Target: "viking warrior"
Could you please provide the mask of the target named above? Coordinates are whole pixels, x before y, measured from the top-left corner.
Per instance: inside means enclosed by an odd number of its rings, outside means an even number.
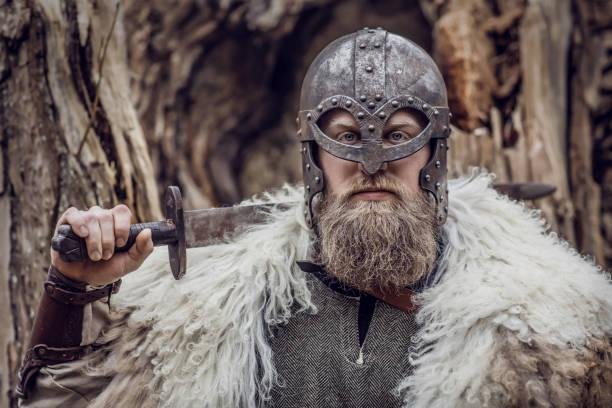
[[[67,262],[55,252],[32,335],[31,346],[21,370],[19,390],[23,407],[143,407],[468,407],[612,407],[612,289],[609,276],[546,229],[538,213],[492,189],[492,176],[481,171],[447,183],[447,156],[450,118],[444,81],[431,57],[411,41],[380,29],[364,29],[333,41],[315,58],[303,81],[298,119],[304,188],[288,187],[242,205],[270,204],[264,222],[250,225],[224,241],[190,250],[184,278],[175,281],[168,277],[167,249],[154,247],[151,228],[142,230],[127,252],[114,252],[115,247],[125,248],[131,215],[125,206],[65,211],[57,225],[67,225],[85,241],[88,261]]]

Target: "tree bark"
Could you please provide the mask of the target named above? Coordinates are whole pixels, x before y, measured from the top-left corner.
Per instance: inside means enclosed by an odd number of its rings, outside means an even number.
[[[116,17],[115,3],[109,1],[92,3],[84,0],[15,1],[0,3],[0,201],[0,300],[10,313],[3,313],[0,335],[0,406],[16,405],[12,395],[16,374],[28,337],[49,259],[49,244],[57,217],[71,205],[82,209],[93,205],[110,206],[123,201],[134,210],[135,221],[160,217],[157,187],[138,118],[129,98],[129,85],[120,15]]]

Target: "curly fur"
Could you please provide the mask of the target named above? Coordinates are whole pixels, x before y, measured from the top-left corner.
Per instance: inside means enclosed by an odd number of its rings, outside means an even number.
[[[538,213],[497,194],[490,186],[492,176],[475,172],[471,177],[450,182],[449,218],[444,228],[449,242],[440,258],[440,282],[420,295],[418,319],[423,325],[411,356],[414,373],[398,385],[408,407],[551,406],[612,406],[611,383],[612,288],[609,277],[553,234],[547,233]],[[294,310],[315,312],[302,272],[295,267],[295,260],[305,257],[310,238],[302,216],[301,191],[288,188],[268,198],[275,201],[300,202],[289,209],[273,211],[270,221],[220,245],[190,250],[187,276],[181,281],[170,280],[165,251],[158,249],[141,269],[127,277],[115,304],[114,324],[99,341],[108,345],[86,361],[90,376],[107,376],[111,381],[91,406],[253,407],[264,404],[277,380],[267,339],[269,327],[288,320]]]

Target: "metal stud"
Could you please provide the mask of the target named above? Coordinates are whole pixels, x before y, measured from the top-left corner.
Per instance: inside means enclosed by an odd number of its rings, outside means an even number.
[[[382,100],[382,95],[380,94],[376,94],[375,96],[375,100],[378,101]]]
[[[441,148],[444,148],[445,146],[443,142],[441,142],[440,145]]]
[[[321,105],[318,105],[317,110],[320,112],[324,111],[323,110],[323,105],[319,104]]]
[[[320,177],[316,176],[315,179],[315,181],[317,184],[320,183]]]
[[[310,113],[308,113],[306,117],[307,117],[307,120],[311,120],[312,118],[312,114]]]
[[[386,113],[383,111],[382,111],[378,114],[379,118],[384,119],[386,117]]]
[[[347,107],[351,107],[352,105],[352,101],[348,100],[347,102],[346,100],[345,106]]]
[[[451,119],[453,118],[453,115],[450,111],[448,115],[450,120]]]
[[[376,27],[377,30],[382,30],[382,27],[378,26],[380,27]]]
[[[373,102],[369,102],[368,104],[368,108],[373,109],[375,108],[376,104]]]
[[[368,126],[368,130],[371,132],[373,132],[375,130],[375,126],[371,124]]]
[[[396,108],[399,106],[399,102],[397,100],[393,100],[395,101],[392,101],[392,105],[395,109]]]
[[[338,101],[338,99],[336,98],[332,98],[331,102],[333,106],[334,105],[337,105]]]
[[[425,176],[425,180],[428,181],[430,181],[431,177],[429,174],[426,174]]]
[[[374,69],[370,66],[368,66],[365,68],[366,72],[371,73],[373,70]]]
[[[412,97],[408,97],[407,101],[409,105],[410,104],[413,104],[414,102],[414,98]]]
[[[438,116],[439,115],[439,111],[436,109],[435,108],[433,112],[434,116]]]
[[[377,41],[374,45],[375,48],[380,48],[381,44],[378,42]]]
[[[364,117],[364,113],[362,112],[358,112],[357,117],[359,119],[363,119]]]
[[[309,172],[311,167],[309,163],[306,164],[306,168]]]
[[[436,182],[435,185],[436,190],[440,188],[441,185],[440,182]]]
[[[300,122],[299,117],[296,117],[296,122],[299,126]]]
[[[444,208],[444,211],[448,213],[448,208],[446,205]]]
[[[426,103],[425,102],[422,106],[422,110],[425,111],[429,110],[430,106]]]
[[[444,202],[444,196],[443,195],[441,196],[440,197],[439,201],[442,202]]]
[[[438,159],[435,163],[435,167],[438,168],[440,168],[441,164],[439,160]]]
[[[310,191],[311,188],[310,185],[307,185],[306,188],[307,191]]]
[[[364,30],[369,30],[369,27],[365,26],[367,27],[364,27]]]
[[[360,99],[361,102],[365,102],[367,99],[368,98],[364,95],[360,95],[359,99]]]
[[[365,49],[366,48],[366,44],[365,43],[361,43],[359,47],[362,49]]]

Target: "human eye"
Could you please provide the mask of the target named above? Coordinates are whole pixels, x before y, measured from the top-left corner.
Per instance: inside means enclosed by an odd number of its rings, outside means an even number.
[[[359,140],[359,136],[353,132],[342,132],[342,133],[338,135],[337,140],[342,143],[349,144],[353,144],[358,142]]]
[[[411,139],[411,136],[405,132],[401,131],[393,131],[387,135],[387,138],[390,142],[395,144],[402,143]]]

